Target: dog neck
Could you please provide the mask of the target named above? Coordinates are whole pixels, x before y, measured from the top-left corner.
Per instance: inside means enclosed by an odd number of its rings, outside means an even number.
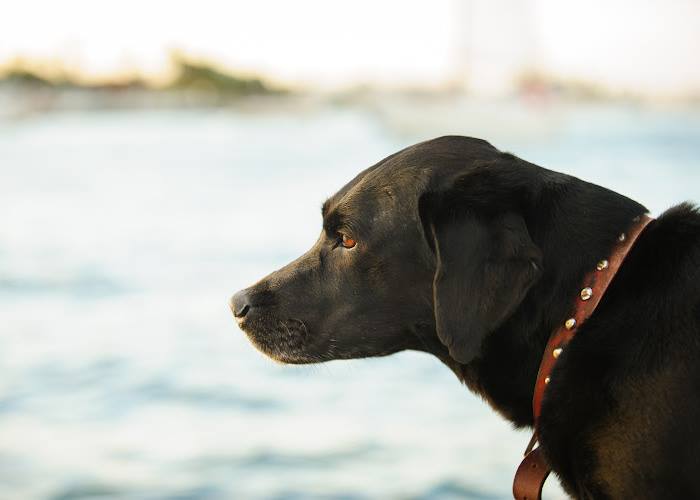
[[[619,235],[628,229],[632,219],[647,212],[645,207],[619,194],[598,186],[568,177],[565,190],[560,183],[545,187],[524,215],[533,240],[543,250],[543,276],[531,290],[516,312],[502,325],[487,336],[482,345],[482,355],[467,365],[446,362],[469,388],[483,397],[500,413],[518,427],[533,425],[532,400],[540,362],[548,340],[554,330],[565,321],[584,277],[600,260],[611,253]],[[549,219],[543,219],[542,214],[549,214]]]
[[[570,316],[550,337],[542,357],[535,386],[533,400],[534,433],[526,450],[525,456],[515,475],[513,491],[516,499],[540,499],[543,485],[551,469],[544,457],[541,447],[533,448],[539,439],[539,417],[541,413],[544,394],[552,379],[552,372],[560,357],[580,328],[594,312],[631,249],[643,230],[653,219],[645,215],[635,217],[628,231],[622,232],[617,237],[618,242],[613,249],[611,254],[598,261],[595,268],[588,273],[582,282],[579,294],[574,299]]]

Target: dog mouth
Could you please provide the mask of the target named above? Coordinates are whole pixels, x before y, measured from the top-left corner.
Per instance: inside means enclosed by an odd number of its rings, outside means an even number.
[[[255,348],[265,355],[278,362],[286,364],[306,364],[324,361],[308,352],[309,330],[305,322],[300,319],[292,318],[283,320],[263,319],[249,321],[245,318],[236,318],[239,327],[246,335]]]

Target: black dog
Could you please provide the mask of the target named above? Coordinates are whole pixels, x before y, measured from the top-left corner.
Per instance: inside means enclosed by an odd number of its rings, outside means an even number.
[[[408,147],[362,172],[323,205],[323,230],[314,246],[305,255],[232,297],[231,306],[239,324],[256,347],[276,360],[288,363],[308,363],[391,354],[406,348],[433,353],[473,390],[517,426],[531,426],[533,387],[544,348],[551,333],[565,320],[584,275],[607,254],[633,218],[647,211],[642,205],[610,190],[533,165],[473,137],[444,137]],[[540,422],[540,442],[546,458],[569,494],[582,498],[700,498],[700,212],[686,203],[668,210],[644,230],[598,307],[561,356],[546,392]]]

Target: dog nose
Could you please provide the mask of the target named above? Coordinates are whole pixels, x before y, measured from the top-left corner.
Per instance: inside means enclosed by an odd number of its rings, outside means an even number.
[[[230,302],[230,306],[234,316],[239,319],[245,317],[251,307],[250,301],[245,289],[237,292],[231,297]]]

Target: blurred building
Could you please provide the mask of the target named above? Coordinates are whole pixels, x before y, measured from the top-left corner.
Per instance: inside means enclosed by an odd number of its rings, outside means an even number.
[[[467,0],[455,3],[457,29],[455,43],[456,47],[455,78],[468,91],[475,94],[487,96],[503,95],[513,91],[520,75],[536,71],[538,62],[537,51],[537,34],[532,0]]]

